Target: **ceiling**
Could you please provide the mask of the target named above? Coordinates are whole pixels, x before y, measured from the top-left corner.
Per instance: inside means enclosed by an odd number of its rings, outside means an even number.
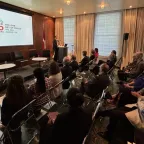
[[[98,12],[111,11],[125,9],[129,9],[130,6],[134,7],[132,8],[140,7],[144,7],[144,0],[71,0],[71,4],[69,5],[65,4],[67,0],[0,0],[0,1],[4,2],[20,7],[34,11],[45,15],[53,17],[53,16],[58,17],[75,15],[79,15],[84,13],[84,11],[87,13],[94,13]],[[106,5],[107,6],[103,9],[102,10],[99,6],[101,2],[104,2]],[[63,14],[60,14],[60,9],[64,10],[63,11]]]

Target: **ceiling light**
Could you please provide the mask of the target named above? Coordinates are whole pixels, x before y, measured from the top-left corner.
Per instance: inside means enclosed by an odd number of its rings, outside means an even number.
[[[52,17],[55,18],[55,16]]]
[[[100,8],[103,9],[104,9],[106,5],[105,4],[103,1],[100,5]]]
[[[129,6],[129,8],[132,8],[132,6]]]
[[[85,10],[84,13],[85,14],[86,14]]]
[[[67,5],[70,5],[72,3],[70,2],[72,1],[68,0],[66,1]]]

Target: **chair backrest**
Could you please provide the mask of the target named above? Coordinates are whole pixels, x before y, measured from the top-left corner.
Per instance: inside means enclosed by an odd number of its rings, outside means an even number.
[[[9,61],[13,61],[11,54],[12,53],[0,53],[0,63],[4,63],[6,61],[11,62]]]
[[[23,56],[21,52],[19,51],[14,51],[16,52],[12,52],[13,57],[14,61],[18,60],[23,59]]]
[[[43,50],[42,56],[45,57],[50,58],[50,50]]]
[[[35,101],[35,100],[32,101],[25,106],[14,114],[9,122],[5,128],[5,129],[1,138],[0,139],[1,144],[3,142],[8,141],[11,143],[9,144],[14,144],[15,142],[19,140],[19,141],[23,140],[27,143],[32,140],[38,133],[39,126],[36,120],[36,118],[34,114],[32,106]],[[28,137],[24,140],[23,138],[21,139],[21,134],[19,135],[20,130],[24,135],[27,135]],[[26,142],[26,139],[27,139],[28,142]],[[31,130],[28,130],[29,129]],[[22,135],[23,136],[23,134]]]
[[[35,50],[30,50],[29,53],[29,58],[38,57],[37,51]]]

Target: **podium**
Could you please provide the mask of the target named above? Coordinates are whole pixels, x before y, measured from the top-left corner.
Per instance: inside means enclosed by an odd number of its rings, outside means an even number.
[[[59,48],[58,55],[58,61],[62,63],[63,62],[63,58],[68,55],[68,47],[60,46],[57,47]]]

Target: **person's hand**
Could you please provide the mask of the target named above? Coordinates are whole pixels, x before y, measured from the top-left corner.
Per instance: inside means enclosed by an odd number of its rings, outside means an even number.
[[[129,88],[130,87],[129,84],[124,84],[124,88],[125,87]]]
[[[131,92],[132,95],[138,98],[142,96],[137,92]]]

